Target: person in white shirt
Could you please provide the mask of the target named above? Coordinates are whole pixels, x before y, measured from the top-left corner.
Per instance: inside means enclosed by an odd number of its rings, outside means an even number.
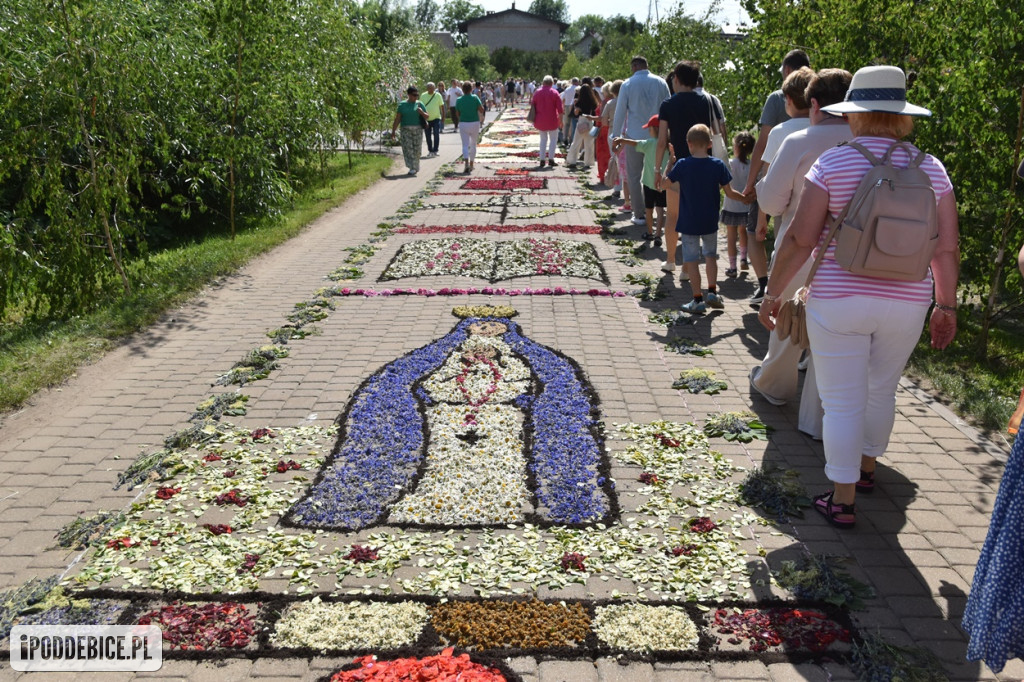
[[[448,107],[451,112],[452,119],[455,131],[458,131],[459,119],[458,111],[456,107],[456,103],[459,97],[463,96],[463,90],[458,86],[457,81],[453,81],[452,86],[445,92],[447,99]]]
[[[575,77],[571,79],[571,84],[560,94],[563,104],[563,118],[560,139],[564,144],[568,144],[571,138],[570,123],[572,110],[576,92],[579,87],[580,82],[579,78]]]
[[[822,111],[823,107],[843,101],[853,75],[843,69],[824,69],[812,76],[802,97],[809,106],[809,127],[786,136],[775,150],[771,148],[773,140],[769,138],[764,154],[771,162],[766,175],[756,183],[759,206],[769,214],[779,216],[775,241],[776,253],[795,215],[807,172],[822,152],[853,138],[849,124],[840,116],[831,115]],[[782,340],[774,330],[770,333],[768,350],[761,364],[752,368],[749,378],[752,387],[772,404],[781,405],[797,395],[799,359],[802,351],[788,339]],[[813,359],[809,359],[800,402],[798,430],[820,441],[822,435],[822,410],[816,382]],[[805,282],[813,259],[809,257],[779,296],[789,299]],[[772,128],[772,136],[789,121]]]

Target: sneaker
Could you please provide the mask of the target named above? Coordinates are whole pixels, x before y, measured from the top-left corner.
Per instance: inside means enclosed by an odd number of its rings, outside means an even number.
[[[753,390],[771,404],[777,406],[781,406],[786,404],[786,401],[770,395],[762,391],[756,384],[756,379],[760,372],[760,365],[751,368],[749,375],[749,381],[751,389]]]
[[[703,300],[692,299],[691,301],[686,304],[682,305],[680,309],[684,312],[695,314],[700,314],[706,312],[707,306]]]
[[[641,217],[633,217],[632,220],[632,224],[635,225],[646,225],[647,223],[645,218]]]
[[[577,168],[577,164],[575,163],[569,163],[571,164],[567,164],[566,168],[570,170],[574,170]]]
[[[631,206],[628,202],[618,209],[622,212],[631,212],[632,210]]]
[[[735,278],[739,275],[736,268],[730,268],[725,271],[725,273],[728,278]]]
[[[798,363],[797,368],[799,372],[804,372],[807,370],[810,357],[809,353],[805,355]]]
[[[653,244],[654,246],[659,247],[662,245],[662,239],[660,235],[654,237]]]
[[[745,259],[742,259],[740,264],[740,268],[742,271],[746,271],[749,269],[749,265],[748,260],[744,258]]]
[[[661,271],[667,273],[673,273],[677,267],[674,263],[670,263],[666,261],[661,265]]]
[[[724,304],[720,296],[715,292],[710,291],[705,295],[704,299],[708,307],[715,309],[724,309]]]
[[[689,275],[685,268],[683,268],[680,275],[680,283],[684,283],[689,281]]]
[[[645,241],[649,241],[653,239],[654,239],[654,237],[651,233],[647,232],[646,232],[641,235],[641,239]]]
[[[765,290],[759,289],[748,299],[748,305],[759,305],[763,302]]]
[[[548,161],[547,162],[549,167],[555,167],[556,164],[554,159],[548,159]]]
[[[611,198],[617,200],[619,199],[621,195],[621,191],[618,189],[614,189],[611,193]]]

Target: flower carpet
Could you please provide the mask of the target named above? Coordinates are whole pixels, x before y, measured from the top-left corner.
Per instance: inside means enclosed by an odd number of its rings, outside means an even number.
[[[605,655],[640,660],[800,661],[843,660],[859,635],[845,610],[824,598],[799,597],[763,569],[767,543],[782,533],[751,505],[744,485],[752,473],[718,451],[723,444],[770,438],[765,427],[749,413],[725,413],[703,425],[662,419],[609,423],[601,405],[613,393],[540,328],[545,312],[524,319],[521,310],[575,295],[616,316],[635,304],[615,287],[604,265],[616,257],[596,224],[506,223],[509,205],[529,206],[533,190],[563,191],[568,209],[584,210],[573,178],[536,178],[525,168],[536,155],[521,112],[513,111],[486,133],[504,146],[487,148],[490,175],[465,180],[475,202],[505,211],[495,221],[418,225],[411,219],[431,200],[437,181],[346,258],[328,286],[297,306],[287,322],[234,367],[224,367],[213,396],[197,405],[188,425],[139,458],[117,482],[139,492],[130,507],[80,523],[69,536],[88,549],[57,587],[67,596],[55,601],[48,589],[32,599],[21,622],[70,622],[86,613],[122,623],[159,623],[164,631],[167,658],[349,656],[353,660],[331,680],[432,679],[443,673],[481,680],[520,679],[504,661],[513,655],[588,661]],[[433,304],[452,296],[447,328],[379,364],[346,394],[333,423],[252,424],[245,415],[259,399],[245,394],[253,382],[273,382],[281,364],[302,357],[307,338],[345,329],[339,320],[373,298],[383,325],[398,296]],[[511,288],[475,286],[373,288],[363,269],[378,268],[380,283],[410,277],[467,278],[495,282],[534,275],[555,279],[557,286]],[[731,390],[702,370],[689,391]],[[572,279],[596,280],[604,289],[573,288]]]

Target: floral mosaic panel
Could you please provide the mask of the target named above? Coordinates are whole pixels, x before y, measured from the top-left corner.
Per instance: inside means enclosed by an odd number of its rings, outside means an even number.
[[[470,238],[442,238],[421,240],[403,245],[380,277],[380,282],[408,277],[442,275],[484,278],[494,282],[518,277],[544,275],[571,277],[597,280],[607,284],[609,280],[592,245],[586,242],[538,237],[499,242]]]
[[[410,601],[391,603],[378,601],[330,603],[314,598],[307,602],[299,602],[288,608],[277,622],[270,642],[280,647],[347,650],[364,648],[393,649],[414,645],[428,620],[428,608],[424,603]]]
[[[614,512],[614,496],[607,480],[608,467],[596,430],[597,413],[593,394],[578,368],[569,359],[524,337],[516,324],[505,318],[470,318],[459,323],[450,334],[387,365],[365,383],[353,397],[343,419],[345,426],[336,451],[304,498],[289,513],[285,522],[302,527],[356,529],[379,523],[430,526],[483,526],[512,523],[583,524],[601,522]]]

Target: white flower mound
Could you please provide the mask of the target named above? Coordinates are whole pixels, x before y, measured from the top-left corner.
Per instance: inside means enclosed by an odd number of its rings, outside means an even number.
[[[370,648],[397,648],[415,643],[428,619],[428,611],[424,604],[413,602],[390,603],[374,602],[323,603],[318,597],[309,602],[299,603],[288,609],[277,624],[271,639],[277,647],[308,647],[320,650]]]
[[[596,608],[592,627],[599,638],[611,647],[633,651],[644,652],[655,650],[687,650],[695,648],[699,640],[698,629],[689,617],[685,609],[678,607],[637,604],[624,604]]]

